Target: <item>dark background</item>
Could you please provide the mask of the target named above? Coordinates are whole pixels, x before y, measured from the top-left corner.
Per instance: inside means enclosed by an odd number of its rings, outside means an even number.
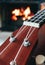
[[[23,7],[30,6],[31,7],[31,11],[35,14],[40,8],[40,4],[41,2],[45,2],[44,0],[1,0],[0,3],[0,11],[1,19],[1,23],[2,25],[0,29],[6,31],[14,31],[19,28],[20,28],[23,23],[23,20],[20,19],[16,21],[12,21],[11,18],[11,13],[13,9],[17,8],[21,8],[23,5]]]
[[[0,2],[12,2],[23,1],[35,1],[44,2],[45,0],[0,0]]]

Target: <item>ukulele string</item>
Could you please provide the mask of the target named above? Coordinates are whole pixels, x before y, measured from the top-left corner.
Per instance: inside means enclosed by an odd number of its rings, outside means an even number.
[[[17,33],[16,36],[13,37],[17,38],[20,34],[27,26],[24,26],[23,28],[23,24]]]
[[[35,19],[42,14],[43,14],[44,11],[45,13],[45,9],[43,10],[41,10],[36,13],[30,20],[31,20],[31,22]],[[22,24],[21,28],[23,26]],[[19,31],[18,32],[19,34]]]
[[[40,21],[39,23],[41,23],[45,18],[45,14],[44,14],[41,16],[36,20],[35,21],[35,22]],[[29,39],[30,35],[30,33],[28,37],[27,39]],[[43,19],[42,20],[42,18],[43,18]],[[31,26],[31,28],[32,28],[32,27]],[[35,30],[35,29],[34,28],[34,30]]]
[[[33,21],[34,20],[45,12],[45,10],[41,11],[39,11],[35,16],[34,14],[35,18],[30,20]],[[19,35],[22,31],[21,30],[22,28],[20,28],[20,29],[16,35],[15,38],[19,36]],[[23,27],[23,25],[21,26]],[[40,14],[39,15],[39,13],[40,13]],[[37,15],[39,16],[36,16]]]
[[[14,59],[15,62],[23,46],[23,43],[22,43]],[[35,29],[35,27],[32,32],[30,33],[30,37],[31,36]]]
[[[31,22],[35,20],[33,19],[36,19],[39,15],[43,14],[44,11],[45,13],[45,9],[43,10],[38,11],[30,20],[27,21],[31,21]],[[37,15],[38,15],[38,16],[37,17]]]
[[[43,14],[37,19],[34,21],[36,22],[40,21],[42,17],[43,18],[45,15],[45,13]]]
[[[14,38],[16,38],[26,28],[26,26],[23,28],[23,24],[22,27],[19,30]],[[11,43],[8,44],[5,48],[0,52],[0,55],[8,48],[8,46],[10,46]],[[37,12],[38,14],[34,14],[37,15],[42,12],[41,11],[40,12]],[[21,29],[23,30],[21,31]],[[31,19],[32,20],[32,19]],[[23,29],[22,28],[23,28]],[[21,32],[20,31],[21,31]],[[20,33],[19,33],[20,32]]]
[[[44,10],[41,10],[36,13],[32,18],[34,17],[34,19],[30,19],[32,22],[34,20],[45,12],[45,8]],[[18,36],[21,32],[21,30],[23,26],[22,24],[22,26],[16,35],[15,38],[18,37]]]
[[[35,20],[35,23],[38,19],[36,21],[35,19],[43,14],[44,12],[45,14],[45,10],[41,11],[43,12],[40,11],[40,15],[38,11],[38,13],[39,15],[35,14],[38,15],[33,19],[31,19],[31,22]],[[28,34],[26,35],[26,39],[27,38],[32,28],[32,26],[29,30]],[[41,18],[42,17],[40,17],[40,18]]]
[[[42,20],[45,20],[45,17],[39,22],[39,24],[44,21]]]
[[[10,46],[12,42],[10,42],[0,53],[0,55]],[[26,27],[28,26],[25,26],[22,31],[26,29],[24,28],[28,29]]]
[[[14,62],[16,62],[16,60],[23,46],[23,42],[19,49],[14,59]],[[32,35],[36,28],[34,28],[30,34],[30,37]],[[42,21],[42,20],[41,19],[41,21]]]
[[[14,59],[15,62],[20,52],[22,47],[23,47],[23,42],[19,49]],[[31,36],[33,32],[34,32],[36,28],[34,28],[30,34],[30,36]],[[31,28],[32,28],[32,27],[31,26]],[[31,30],[31,29],[30,28],[30,30]],[[29,33],[29,32],[28,31],[28,33]],[[26,37],[27,37],[27,36],[26,35]]]
[[[39,21],[45,14],[43,14],[44,12],[42,13],[40,17],[36,19],[35,22]],[[32,26],[30,28],[26,36],[25,39],[27,39],[29,38],[28,35],[30,36],[29,34],[32,28]],[[28,38],[27,37],[28,37]]]

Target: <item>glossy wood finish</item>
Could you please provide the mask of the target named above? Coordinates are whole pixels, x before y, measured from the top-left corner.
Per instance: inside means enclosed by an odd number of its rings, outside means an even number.
[[[38,42],[37,46],[34,51],[34,56],[36,56],[40,54],[45,55],[45,23],[40,29],[38,35]]]
[[[44,51],[45,47],[45,43],[44,45],[45,41],[45,24],[39,29],[36,28],[36,29],[33,33],[29,39],[29,40],[31,44],[30,46],[26,47],[23,46],[16,60],[17,64],[20,65],[29,65],[25,63],[29,62],[28,61],[29,57],[30,56],[33,49],[36,43],[36,42],[38,38],[38,43],[36,48],[34,52],[34,56],[40,54],[44,54],[45,56],[45,49]],[[28,28],[25,32],[21,33],[20,37],[18,39],[17,37],[18,41],[16,40],[16,45],[14,41],[13,44],[12,44],[7,48],[9,49],[5,49],[7,50],[0,56],[0,64],[3,65],[6,64],[4,65],[9,65],[10,61],[12,61],[16,55],[18,50],[19,50],[20,47],[23,41],[25,36],[26,36],[27,32],[27,31],[29,28],[28,26]],[[17,33],[14,32],[13,34],[15,35]],[[22,37],[22,35],[23,35],[23,36]],[[2,63],[3,61],[3,64]]]
[[[14,58],[18,50],[24,39],[30,27],[26,27],[26,29],[22,32],[24,33],[22,33],[18,36],[16,41],[12,43],[11,44],[0,56],[0,59],[6,63],[6,65],[9,65],[10,61],[12,61]],[[5,46],[6,43],[7,43],[8,45],[9,40],[6,40],[6,42],[5,44],[4,42],[4,46]],[[1,50],[4,48],[2,45],[1,49],[2,48]],[[15,35],[15,31],[13,34]]]
[[[0,52],[9,44],[9,38],[0,46]],[[17,30],[13,33],[15,36],[17,32],[19,31]],[[15,34],[14,33],[15,33]]]
[[[38,37],[38,29],[36,29],[33,33],[29,39],[29,40],[31,44],[29,47],[25,47],[23,46],[16,60],[17,64],[18,65],[26,65],[27,62],[30,54],[31,54],[33,47],[34,47]]]

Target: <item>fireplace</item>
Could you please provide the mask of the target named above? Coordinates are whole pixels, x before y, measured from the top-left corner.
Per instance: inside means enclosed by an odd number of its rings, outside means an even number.
[[[2,3],[0,4],[1,6],[1,14],[0,12],[2,19],[2,23],[1,21],[2,24],[1,29],[7,31],[14,31],[22,26],[24,20],[28,19],[27,18],[23,20],[22,17],[23,19],[24,15],[20,16],[17,16],[18,19],[14,20],[16,19],[12,19],[12,16],[15,14],[12,14],[12,10],[13,11],[16,9],[20,9],[21,12],[21,8],[25,11],[27,7],[29,7],[31,11],[31,16],[33,14],[34,15],[39,9],[39,2],[16,2],[14,3],[10,2],[12,3],[7,2],[9,3],[5,2],[7,3]]]

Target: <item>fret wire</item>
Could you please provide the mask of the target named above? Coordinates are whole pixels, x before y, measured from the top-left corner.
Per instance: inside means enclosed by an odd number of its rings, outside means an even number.
[[[35,21],[38,17],[42,15],[45,11],[43,12],[38,15],[33,19],[30,21]]]
[[[44,16],[45,18],[45,13],[42,15],[37,19],[34,21],[36,22],[40,21]]]
[[[45,8],[44,10],[40,11],[42,10],[38,11],[30,20],[27,21],[31,21],[31,22],[35,20],[37,17],[38,16],[41,14],[43,13],[41,12],[45,12]]]
[[[45,20],[45,17],[41,20],[40,20],[39,24],[44,21],[42,20]]]

